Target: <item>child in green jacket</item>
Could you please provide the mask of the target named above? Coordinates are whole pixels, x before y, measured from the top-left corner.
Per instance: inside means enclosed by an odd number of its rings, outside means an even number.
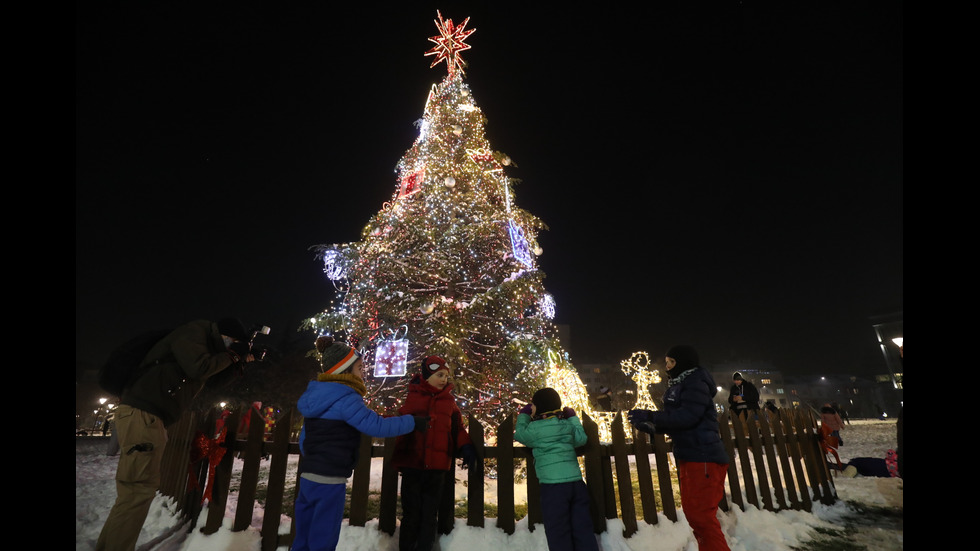
[[[599,551],[590,513],[588,490],[583,480],[575,449],[586,444],[587,438],[583,426],[572,408],[562,408],[561,398],[554,389],[545,387],[537,391],[532,398],[532,403],[523,406],[519,412],[514,436],[517,441],[532,449],[535,472],[540,482],[542,515],[548,546],[551,551]]]

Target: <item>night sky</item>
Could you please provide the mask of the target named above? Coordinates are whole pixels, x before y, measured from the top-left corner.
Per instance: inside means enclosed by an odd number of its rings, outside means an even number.
[[[327,307],[334,290],[310,246],[353,241],[396,188],[395,164],[414,141],[428,90],[446,74],[444,63],[429,69],[436,8],[458,24],[470,16],[466,80],[486,118],[490,145],[514,159],[515,203],[546,222],[539,262],[556,302],[556,323],[569,325],[572,363],[617,362],[642,349],[659,356],[673,343],[695,344],[707,364],[733,360],[759,360],[791,374],[867,373],[884,367],[870,317],[903,310],[903,2],[716,2],[665,8],[662,3],[606,2],[587,8],[549,2],[405,2],[396,4],[210,1],[76,2],[76,367],[100,365],[114,345],[137,332],[200,318],[239,317],[249,324],[270,325],[278,338],[298,338],[299,321]]]

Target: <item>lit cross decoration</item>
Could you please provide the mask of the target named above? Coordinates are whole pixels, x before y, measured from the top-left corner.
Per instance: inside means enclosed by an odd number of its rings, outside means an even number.
[[[465,19],[461,25],[455,26],[452,19],[443,20],[441,13],[437,10],[438,21],[434,21],[441,35],[432,37],[427,40],[437,44],[423,55],[428,56],[437,56],[430,66],[434,67],[442,61],[446,61],[449,78],[452,78],[457,72],[464,74],[463,66],[464,62],[460,56],[461,52],[472,48],[464,41],[477,29],[464,30],[470,19]]]

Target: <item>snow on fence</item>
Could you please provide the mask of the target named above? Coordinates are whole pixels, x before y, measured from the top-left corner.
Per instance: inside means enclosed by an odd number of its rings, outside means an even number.
[[[240,426],[237,412],[222,421],[214,411],[205,420],[190,412],[169,429],[169,440],[163,460],[163,477],[159,492],[174,499],[193,530],[206,499],[210,503],[203,533],[214,533],[222,526],[232,480],[234,456],[242,459],[232,530],[241,531],[251,526],[260,482],[265,485],[262,525],[262,549],[271,551],[291,543],[295,531],[279,534],[288,483],[298,489],[298,476],[287,479],[287,461],[300,453],[293,431],[294,411],[288,410],[277,420],[269,434],[260,413],[251,409],[248,434],[227,438],[225,427]],[[760,411],[757,418],[744,419],[727,411],[719,416],[720,431],[729,455],[728,489],[719,506],[727,512],[733,504],[744,510],[747,504],[771,511],[789,509],[810,511],[813,499],[831,505],[837,498],[826,459],[819,446],[817,420],[808,409],[781,409],[775,412]],[[589,442],[578,450],[591,498],[591,511],[596,534],[607,530],[607,519],[622,518],[626,538],[637,532],[638,519],[657,525],[659,512],[670,521],[677,521],[675,493],[676,474],[664,436],[625,431],[621,414],[612,421],[612,442],[600,443],[598,425],[586,414],[582,415]],[[470,417],[468,431],[483,460],[466,473],[467,525],[482,527],[486,518],[484,488],[489,471],[496,472],[496,526],[511,535],[515,528],[515,481],[521,472],[527,476],[527,514],[531,531],[542,522],[538,481],[532,468],[527,468],[531,450],[513,442],[514,420],[512,416],[496,427],[496,446],[485,446],[483,425]],[[373,458],[383,457],[378,518],[379,529],[391,535],[395,532],[398,496],[398,472],[389,466],[394,440],[362,437],[360,459],[352,477],[349,522],[353,527],[366,525]],[[440,511],[440,533],[449,533],[454,526],[455,488],[449,486]],[[260,475],[260,461],[270,459],[267,478]],[[640,496],[634,496],[634,483]]]

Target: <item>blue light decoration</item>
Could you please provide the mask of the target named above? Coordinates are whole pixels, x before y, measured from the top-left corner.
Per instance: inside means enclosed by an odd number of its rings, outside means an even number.
[[[383,339],[379,341],[376,349],[374,377],[401,377],[405,375],[407,371],[406,367],[408,352],[408,341],[403,335],[400,339],[397,333],[389,339]],[[407,335],[407,327],[403,326],[403,327]]]
[[[337,281],[346,278],[347,274],[347,261],[343,254],[338,249],[328,249],[323,251],[322,255],[324,267],[324,272],[330,280]]]
[[[516,260],[528,268],[532,267],[532,257],[528,242],[522,229],[512,220],[509,221],[509,233],[512,244],[513,253]]]
[[[550,294],[546,293],[538,302],[538,306],[542,316],[548,319],[553,319],[555,314],[555,302],[554,297]]]

